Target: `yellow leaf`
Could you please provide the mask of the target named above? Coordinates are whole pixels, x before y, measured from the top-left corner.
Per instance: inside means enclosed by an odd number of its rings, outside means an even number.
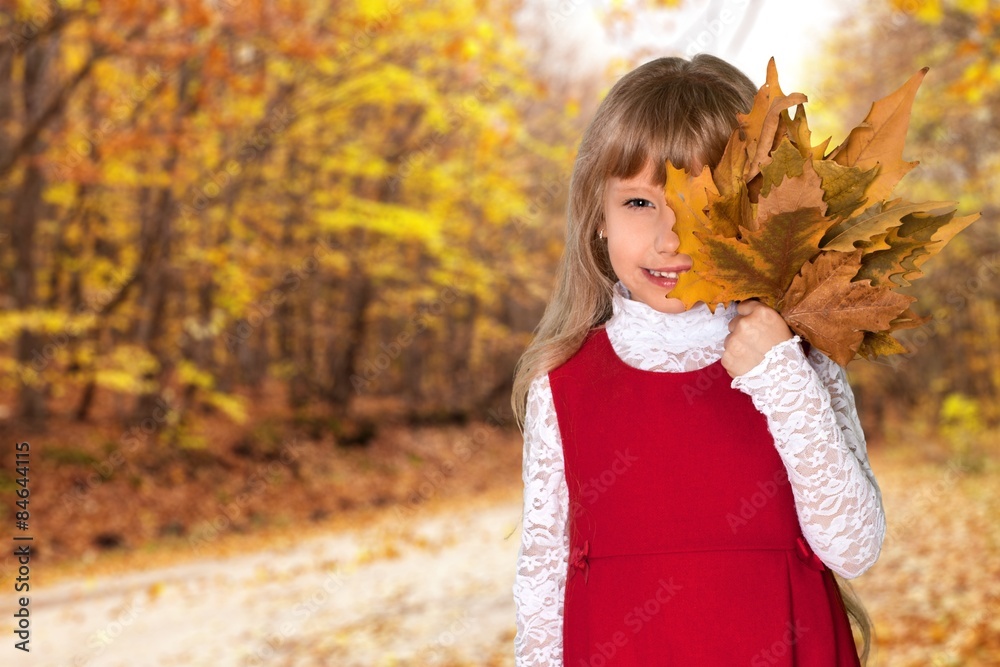
[[[720,287],[704,277],[704,259],[699,250],[702,244],[695,235],[696,231],[708,232],[711,224],[705,211],[710,194],[718,195],[709,169],[706,165],[697,177],[692,178],[686,170],[677,168],[667,161],[665,193],[666,202],[675,215],[674,231],[680,236],[679,251],[692,257],[692,269],[681,273],[676,286],[665,296],[681,299],[687,308],[699,302],[705,302],[714,312]],[[720,230],[721,234],[730,230]]]

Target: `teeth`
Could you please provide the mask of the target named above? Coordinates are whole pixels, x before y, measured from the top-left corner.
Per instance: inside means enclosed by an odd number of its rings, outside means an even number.
[[[678,279],[678,272],[662,272],[650,270],[649,271],[650,274],[657,277],[663,277],[673,279]]]

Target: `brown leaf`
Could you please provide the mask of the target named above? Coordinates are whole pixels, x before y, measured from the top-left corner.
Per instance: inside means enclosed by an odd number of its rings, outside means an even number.
[[[901,314],[890,323],[889,331],[916,328],[921,326],[931,320],[931,316],[919,316],[909,308]]]
[[[915,298],[893,292],[887,288],[874,287],[866,281],[851,282],[861,257],[861,250],[851,253],[823,252],[814,260],[805,265],[788,290],[781,313],[792,330],[804,337],[838,364],[845,365],[853,358],[864,338],[864,331],[881,331],[887,329],[891,321],[904,311]]]
[[[866,355],[899,352],[899,344],[888,333],[897,329],[918,326],[925,321],[905,308],[913,299],[890,290],[922,275],[922,265],[977,216],[954,219],[953,203],[937,202],[914,204],[899,200],[885,201],[900,178],[915,165],[901,160],[913,99],[926,70],[920,71],[898,90],[873,104],[866,118],[829,156],[823,157],[829,140],[813,147],[801,94],[784,95],[778,83],[774,60],[769,61],[767,83],[757,93],[750,113],[742,116],[709,180],[703,174],[668,178],[667,197],[678,214],[677,232],[683,240],[680,248],[694,258],[696,270],[684,273],[672,294],[690,306],[700,300],[716,303],[756,298],[785,314],[791,328],[844,365],[860,350]],[[797,104],[794,119],[788,109]]]
[[[818,244],[829,223],[823,214],[827,205],[823,202],[819,178],[809,163],[805,163],[802,175],[785,179],[758,203],[756,229],[742,229],[743,239],[702,237],[703,251],[707,259],[706,277],[722,288],[718,297],[724,301],[757,298],[777,309],[790,283],[804,263],[819,251]]]
[[[774,58],[771,58],[768,64],[766,83],[759,90],[750,113],[740,116],[742,133],[746,136],[745,145],[746,162],[743,171],[743,180],[748,183],[760,172],[761,166],[765,163],[772,148],[781,113],[791,107],[807,101],[806,95],[795,93],[786,96],[780,89]]]
[[[906,286],[923,275],[922,267],[925,262],[940,251],[954,236],[978,218],[978,214],[954,218],[955,210],[942,213],[926,212],[912,213],[903,217],[901,225],[890,230],[885,239],[888,249],[869,252],[862,258],[862,266],[855,279],[870,279],[873,285],[887,284],[889,280],[901,286]]]
[[[847,139],[826,158],[845,166],[856,166],[864,170],[879,166],[878,174],[869,188],[867,202],[873,202],[888,198],[898,181],[918,163],[903,161],[902,154],[911,113],[911,109],[917,90],[929,68],[925,67],[912,76],[905,84],[891,94],[875,102],[863,122],[849,133]]]
[[[808,125],[804,104],[797,104],[795,117],[793,119],[786,109],[780,115],[777,137],[787,136],[799,151],[803,158],[813,160],[822,160],[829,142],[830,138],[815,147],[811,146],[811,132]]]
[[[808,158],[803,157],[787,138],[784,138],[773,152],[761,170],[762,180],[760,195],[766,197],[772,188],[782,182],[784,179],[802,175],[804,164]]]

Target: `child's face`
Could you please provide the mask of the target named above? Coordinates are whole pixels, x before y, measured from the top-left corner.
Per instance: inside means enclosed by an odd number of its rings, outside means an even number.
[[[633,299],[644,303],[658,311],[666,313],[679,313],[686,309],[679,299],[665,297],[676,285],[679,273],[692,268],[691,256],[679,253],[679,236],[674,232],[675,214],[666,204],[663,186],[655,182],[653,164],[649,163],[641,174],[629,179],[609,178],[605,192],[604,208],[606,225],[604,231],[612,266],[619,279],[629,290]]]

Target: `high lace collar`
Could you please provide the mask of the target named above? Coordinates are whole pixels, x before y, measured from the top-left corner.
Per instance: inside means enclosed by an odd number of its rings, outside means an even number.
[[[693,370],[718,360],[722,354],[724,338],[729,334],[728,324],[736,314],[736,302],[718,306],[713,314],[706,304],[700,303],[683,312],[674,314],[662,313],[639,301],[632,300],[626,287],[620,282],[615,285],[612,301],[613,313],[605,326],[613,348],[626,363],[647,370]]]

